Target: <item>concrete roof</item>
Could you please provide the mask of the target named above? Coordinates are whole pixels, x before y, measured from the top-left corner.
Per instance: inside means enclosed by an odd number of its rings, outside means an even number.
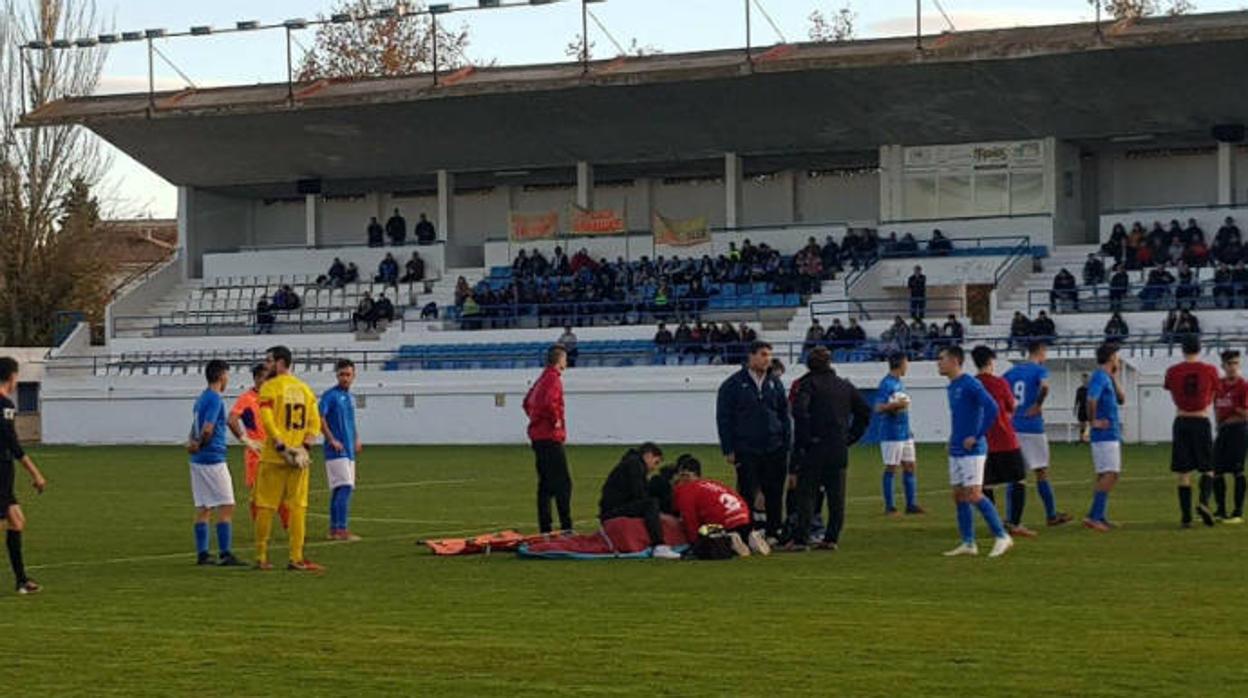
[[[925,38],[926,51],[915,52],[912,38],[782,46],[755,50],[751,66],[740,50],[668,55],[597,62],[586,76],[576,64],[464,70],[435,87],[429,76],[299,84],[290,104],[285,83],[158,93],[152,111],[146,94],[67,99],[45,105],[23,119],[24,126],[82,123],[174,184],[284,192],[297,178],[324,177],[329,192],[349,193],[379,184],[426,186],[429,174],[439,169],[467,172],[565,167],[579,160],[619,166],[716,158],[731,150],[750,157],[869,151],[884,143],[931,144],[1054,136],[1087,141],[1140,133],[1205,137],[1213,124],[1244,122],[1248,116],[1248,92],[1233,84],[1248,63],[1248,11],[1108,24],[1099,40],[1090,24],[967,32]]]

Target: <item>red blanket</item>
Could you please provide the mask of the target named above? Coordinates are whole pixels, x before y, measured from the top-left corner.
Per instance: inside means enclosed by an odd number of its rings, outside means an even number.
[[[650,548],[650,541],[643,518],[615,518],[603,522],[601,530],[597,533],[527,543],[524,553],[537,556],[603,556],[626,555],[640,553]],[[688,542],[678,519],[664,514],[662,520],[665,544],[675,547],[686,546]]]

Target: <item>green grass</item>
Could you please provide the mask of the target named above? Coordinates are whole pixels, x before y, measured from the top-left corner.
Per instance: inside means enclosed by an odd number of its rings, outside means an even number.
[[[1124,528],[1101,536],[1074,526],[1042,532],[1001,560],[941,558],[956,538],[942,452],[926,446],[920,453],[920,487],[929,516],[896,522],[879,516],[877,452],[858,449],[851,465],[850,509],[841,551],[717,562],[600,561],[572,562],[522,561],[508,555],[438,560],[413,543],[423,537],[532,526],[534,475],[527,448],[376,448],[362,454],[353,528],[366,539],[353,545],[316,543],[308,554],[329,567],[324,577],[194,567],[192,563],[189,495],[184,454],[172,448],[42,448],[35,455],[53,484],[45,496],[33,496],[23,475],[19,492],[28,515],[27,559],[47,593],[34,597],[0,596],[0,687],[16,695],[349,695],[537,695],[587,693],[630,695],[907,695],[1193,696],[1236,693],[1244,688],[1248,609],[1245,581],[1246,526],[1179,531],[1173,485],[1163,448],[1129,447],[1123,481],[1111,501],[1111,514]],[[600,482],[620,449],[572,448],[576,516],[589,529]],[[1091,475],[1085,450],[1055,446],[1055,476],[1060,507],[1080,516],[1087,507]],[[326,525],[323,469],[314,469],[310,539],[320,539]],[[696,448],[714,477],[728,476],[713,449]],[[244,557],[249,555],[250,526],[244,523],[236,534]],[[1032,491],[1027,520],[1037,526],[1043,510]],[[0,565],[0,581],[9,589],[8,567]]]

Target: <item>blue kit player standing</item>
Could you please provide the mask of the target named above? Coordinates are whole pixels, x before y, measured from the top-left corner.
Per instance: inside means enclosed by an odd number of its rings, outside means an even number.
[[[1108,498],[1119,478],[1121,470],[1121,423],[1119,407],[1125,402],[1125,394],[1119,383],[1120,360],[1117,345],[1105,344],[1097,349],[1097,360],[1099,367],[1092,375],[1087,386],[1087,412],[1091,422],[1091,452],[1097,479],[1092,506],[1082,524],[1087,528],[1102,532],[1108,531],[1113,527],[1107,517]]]
[[[235,502],[232,480],[227,461],[227,410],[223,397],[229,378],[229,365],[224,361],[215,358],[206,364],[204,373],[208,386],[195,401],[193,426],[187,446],[190,457],[190,471],[193,502],[196,509],[194,532],[198,565],[240,566],[244,565],[232,554],[232,518]],[[214,510],[217,516],[216,531],[220,559],[214,561],[209,552],[209,526]]]
[[[878,433],[884,467],[882,490],[886,515],[893,516],[897,514],[894,496],[896,474],[899,466],[903,472],[902,476],[906,505],[905,514],[921,514],[925,512],[917,502],[916,450],[909,418],[911,399],[904,391],[903,379],[907,372],[909,362],[906,354],[894,353],[888,357],[889,373],[880,381],[875,401],[878,418]]]
[[[1023,457],[1028,469],[1035,475],[1037,491],[1045,507],[1046,521],[1049,526],[1058,526],[1071,521],[1071,515],[1058,511],[1049,475],[1050,451],[1045,430],[1043,406],[1049,394],[1049,372],[1044,364],[1047,357],[1047,345],[1042,342],[1033,342],[1028,349],[1028,361],[1016,365],[1003,375],[1019,405],[1013,419],[1013,425],[1020,444]],[[1023,481],[1009,485],[1010,495],[1008,499],[1018,511],[1011,511],[1010,521],[1021,521],[1025,496],[1020,492],[1015,494],[1015,488],[1025,488]]]
[[[952,420],[949,448],[950,481],[953,491],[961,544],[944,554],[949,557],[978,554],[974,526],[974,509],[978,509],[994,536],[995,542],[989,557],[1000,557],[1013,547],[1013,539],[1009,536],[993,503],[983,496],[982,490],[988,449],[986,435],[996,420],[999,409],[997,403],[979,380],[963,371],[965,355],[961,346],[944,347],[939,354],[938,367],[941,375],[949,379],[947,394]]]
[[[337,385],[323,393],[318,406],[322,417],[323,443],[327,480],[331,492],[329,540],[359,541],[359,537],[350,533],[348,523],[350,501],[356,481],[356,468],[355,457],[363,449],[356,432],[355,405],[350,389],[355,379],[355,368],[353,362],[347,359],[339,359],[335,365]]]

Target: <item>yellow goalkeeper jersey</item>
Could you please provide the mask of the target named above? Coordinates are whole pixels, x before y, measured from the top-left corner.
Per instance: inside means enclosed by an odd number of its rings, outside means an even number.
[[[315,438],[321,434],[322,425],[316,396],[306,384],[292,375],[286,374],[271,378],[264,383],[260,391],[259,398],[261,419],[268,437],[261,452],[261,462],[284,463],[283,459],[276,449],[278,441],[289,447],[301,446],[311,437]]]

